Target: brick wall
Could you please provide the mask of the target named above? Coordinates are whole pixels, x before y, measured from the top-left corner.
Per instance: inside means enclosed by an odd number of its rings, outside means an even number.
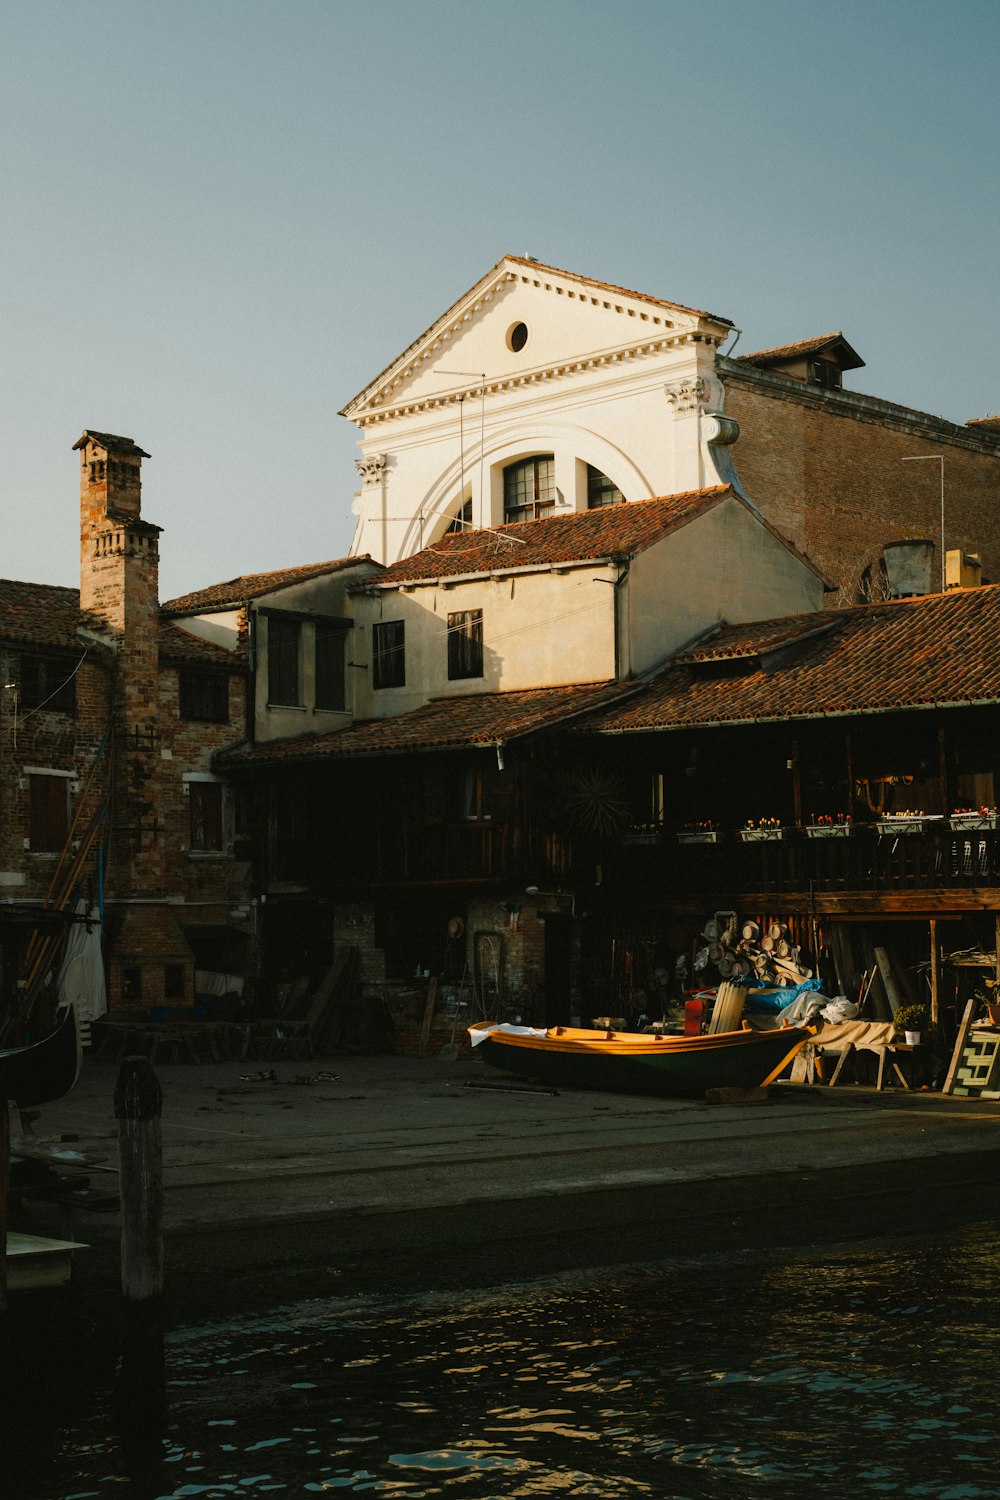
[[[13,644],[0,648],[0,682],[18,685],[0,693],[0,899],[45,900],[60,862],[58,854],[25,848],[29,835],[29,768],[69,772],[67,779],[69,825],[75,820],[82,836],[105,793],[111,757],[105,755],[91,777],[110,713],[112,677],[105,654],[94,648],[86,649],[82,643],[76,660],[64,657],[67,676],[84,657],[75,673],[76,713],[70,714],[45,708],[23,709],[20,703],[23,652]],[[80,873],[86,888],[96,896],[96,856],[90,858]]]
[[[984,563],[984,581],[1000,581],[1000,540],[994,523],[1000,495],[1000,442],[986,434],[845,392],[826,392],[777,377],[731,371],[726,375],[726,412],[738,420],[742,433],[731,451],[741,482],[772,523],[838,584],[850,590],[867,566],[877,563],[883,546],[889,541],[924,537],[938,542],[940,531],[940,477],[937,463],[903,463],[903,457],[945,454],[946,547],[981,553]],[[935,577],[940,577],[940,557],[935,553]]]

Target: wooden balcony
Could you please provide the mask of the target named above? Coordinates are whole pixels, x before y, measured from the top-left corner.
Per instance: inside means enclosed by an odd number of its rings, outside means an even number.
[[[745,897],[780,897],[811,903],[818,912],[924,910],[930,907],[960,911],[992,908],[1000,904],[1000,831],[990,827],[954,831],[945,819],[920,820],[917,832],[901,825],[882,831],[875,825],[854,825],[847,836],[811,838],[804,828],[783,828],[780,837],[760,837],[744,843],[735,832],[719,832],[716,843],[682,843],[665,835],[667,885],[672,895],[701,898],[726,892]]]

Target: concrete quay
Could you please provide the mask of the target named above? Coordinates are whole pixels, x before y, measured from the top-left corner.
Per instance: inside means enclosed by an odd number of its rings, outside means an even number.
[[[272,1066],[234,1062],[161,1065],[168,1321],[176,1325],[321,1296],[459,1289],[639,1261],[697,1261],[779,1248],[815,1250],[877,1237],[917,1234],[1000,1217],[1000,1105],[921,1092],[776,1086],[765,1103],[726,1105],[589,1092],[551,1091],[509,1081],[472,1059],[341,1056]],[[74,1092],[41,1110],[28,1142],[37,1149],[86,1158],[75,1168],[98,1193],[116,1191],[117,1133],[112,1100],[119,1066],[88,1060]],[[71,1234],[91,1247],[78,1254],[73,1286],[96,1307],[118,1288],[118,1215],[75,1208]],[[55,1206],[31,1199],[12,1216],[11,1228],[57,1234]]]

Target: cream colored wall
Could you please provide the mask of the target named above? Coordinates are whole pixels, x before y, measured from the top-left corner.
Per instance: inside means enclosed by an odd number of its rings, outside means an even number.
[[[353,688],[359,673],[349,665],[355,658],[354,630],[347,630],[345,680],[346,707],[343,712],[317,708],[315,702],[315,622],[305,618],[301,621],[299,666],[302,702],[297,706],[269,704],[267,691],[268,607],[293,612],[297,610],[344,618],[353,615],[353,603],[347,590],[377,570],[367,562],[331,575],[325,575],[283,588],[252,601],[251,645],[255,671],[254,734],[258,742],[303,734],[322,733],[344,727],[351,722],[354,711]]]
[[[359,718],[382,718],[408,711],[435,697],[612,680],[615,674],[612,569],[588,567],[559,572],[523,573],[491,580],[479,578],[445,588],[438,585],[382,592],[376,599],[355,595],[354,659],[368,664],[368,670],[356,673],[355,712]],[[476,609],[483,610],[484,672],[482,677],[450,681],[447,671],[447,614]],[[372,686],[373,625],[381,619],[404,621],[406,686],[375,690]]]
[[[351,553],[368,553],[388,563],[418,551],[442,533],[464,499],[471,496],[474,526],[502,523],[502,469],[506,464],[536,453],[554,453],[560,506],[569,511],[586,508],[585,466],[588,462],[608,475],[629,501],[725,483],[710,412],[721,412],[725,390],[715,374],[715,348],[705,329],[717,337],[723,330],[692,315],[551,278],[536,285],[530,271],[502,284],[492,296],[464,309],[450,338],[426,348],[426,357],[365,412],[356,410],[363,461],[377,461],[354,502],[358,521]],[[520,321],[529,328],[528,344],[517,354],[508,349],[508,330]],[[386,413],[382,419],[367,421],[377,408]],[[409,401],[416,409],[399,411]]]
[[[624,586],[629,665],[637,676],[652,669],[714,624],[748,622],[823,609],[823,582],[766,528],[738,498],[726,498],[713,509],[638,556],[631,564],[628,583]]]

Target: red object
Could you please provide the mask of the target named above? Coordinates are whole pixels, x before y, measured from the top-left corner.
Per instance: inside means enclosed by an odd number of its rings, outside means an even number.
[[[704,1006],[700,999],[685,1001],[685,1014],[684,1035],[701,1035]]]

